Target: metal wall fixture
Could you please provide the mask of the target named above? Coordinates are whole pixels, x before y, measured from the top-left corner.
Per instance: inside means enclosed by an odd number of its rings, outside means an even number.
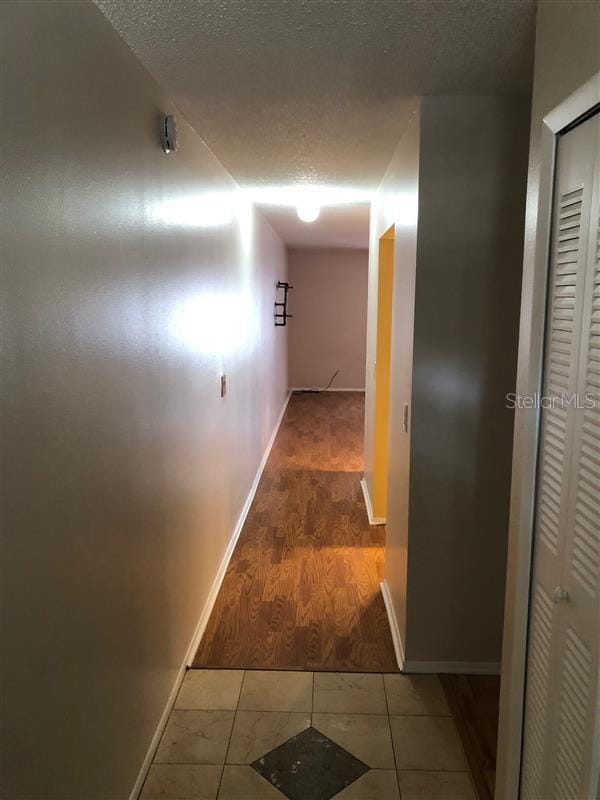
[[[293,317],[293,315],[287,313],[288,291],[295,288],[289,284],[290,283],[278,281],[276,287],[277,293],[281,288],[283,291],[283,302],[280,302],[276,300],[274,304],[275,309],[274,318],[274,323],[276,327],[281,327],[286,326],[286,320]]]
[[[160,132],[161,144],[164,152],[167,154],[177,151],[179,147],[178,134],[175,117],[171,115],[162,115],[160,121]]]

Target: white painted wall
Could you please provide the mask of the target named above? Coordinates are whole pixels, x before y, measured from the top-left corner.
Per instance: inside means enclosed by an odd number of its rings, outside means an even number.
[[[538,3],[526,205],[520,327],[518,351],[517,392],[529,395],[533,384],[537,390],[538,367],[542,349],[538,334],[545,303],[537,301],[546,277],[536,267],[536,250],[545,244],[537,240],[540,185],[540,161],[543,118],[600,70],[600,4],[594,0],[556,0]],[[522,717],[531,553],[531,521],[534,498],[535,464],[532,449],[528,445],[535,433],[536,420],[529,410],[520,410],[515,416],[505,610],[496,795],[499,800],[513,800],[518,789],[521,749]]]
[[[289,310],[293,317],[289,322],[289,366],[290,386],[296,388],[326,387],[335,371],[340,370],[331,388],[363,389],[365,385],[366,322],[367,306],[368,250],[328,249],[289,249],[289,277],[294,288],[289,294]]]
[[[179,115],[181,151],[166,157],[158,142],[158,114],[177,110],[91,2],[28,2],[2,3],[3,291],[3,526],[1,590],[1,796],[8,798],[126,798],[131,791],[287,392],[286,331],[273,326],[274,286],[287,276],[285,247],[266,222],[239,199],[236,184]],[[219,375],[227,372],[227,398],[219,398]]]

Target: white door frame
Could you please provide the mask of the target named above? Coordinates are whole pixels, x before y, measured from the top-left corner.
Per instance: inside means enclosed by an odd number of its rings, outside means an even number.
[[[502,670],[496,780],[496,800],[514,800],[519,797],[525,686],[527,637],[531,580],[531,566],[537,457],[540,419],[539,411],[516,408],[515,415],[507,575],[502,660]],[[600,73],[598,73],[544,117],[541,141],[538,208],[535,242],[534,274],[524,274],[521,307],[517,393],[524,396],[532,396],[541,390],[546,312],[555,159],[558,135],[600,103]]]

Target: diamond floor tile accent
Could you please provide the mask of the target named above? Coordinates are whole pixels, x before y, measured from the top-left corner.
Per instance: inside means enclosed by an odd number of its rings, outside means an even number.
[[[252,763],[251,767],[291,800],[328,800],[370,770],[369,767],[315,729],[311,727],[286,742]]]

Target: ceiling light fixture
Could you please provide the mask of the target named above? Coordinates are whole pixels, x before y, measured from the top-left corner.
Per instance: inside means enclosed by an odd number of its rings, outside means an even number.
[[[320,216],[320,206],[313,201],[302,201],[297,208],[297,213],[300,220],[309,223],[314,221]]]

